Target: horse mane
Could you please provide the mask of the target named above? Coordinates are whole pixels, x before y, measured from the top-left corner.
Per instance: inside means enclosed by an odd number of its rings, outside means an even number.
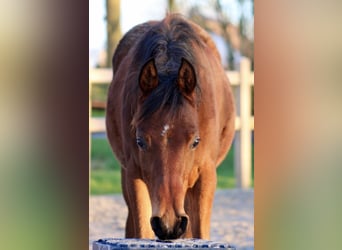
[[[132,125],[136,125],[149,117],[154,113],[161,110],[167,110],[170,117],[175,117],[179,111],[183,103],[188,100],[181,93],[176,83],[181,62],[183,57],[193,65],[195,71],[198,66],[194,49],[194,45],[203,46],[203,42],[189,22],[177,14],[169,14],[165,19],[151,26],[143,35],[139,40],[135,48],[135,53],[133,53],[132,64],[138,65],[139,72],[147,61],[154,58],[158,74],[159,84],[142,102],[140,108],[135,115]],[[198,104],[200,95],[200,85],[197,77],[197,81],[195,90],[196,96],[196,101],[192,105]],[[138,83],[135,92],[138,96],[140,92]]]
[[[112,59],[113,73],[115,74],[120,64],[123,60],[123,58],[127,55],[129,51],[144,33],[149,29],[150,29],[153,23],[156,23],[156,21],[151,21],[149,22],[143,23],[136,26],[135,26],[128,31],[120,41],[116,49]]]

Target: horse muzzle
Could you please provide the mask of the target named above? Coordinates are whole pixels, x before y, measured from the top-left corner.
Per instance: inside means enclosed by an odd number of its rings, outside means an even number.
[[[183,215],[181,216],[177,216],[176,219],[175,223],[171,227],[163,218],[156,216],[152,217],[150,221],[153,230],[156,236],[161,240],[166,240],[177,239],[181,237],[186,231],[188,224],[188,219],[189,219],[187,215]]]

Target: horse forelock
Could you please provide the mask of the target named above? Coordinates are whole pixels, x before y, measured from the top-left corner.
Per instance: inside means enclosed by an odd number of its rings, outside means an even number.
[[[193,66],[195,70],[198,67],[196,57],[196,46],[202,46],[202,42],[200,38],[192,27],[191,24],[184,19],[179,15],[172,14],[167,16],[164,20],[153,25],[141,38],[137,44],[132,62],[140,70],[145,63],[152,58],[154,59],[158,74],[158,78],[159,82],[157,87],[142,101],[137,113],[134,118],[132,125],[136,125],[149,117],[154,113],[160,110],[167,110],[170,120],[177,115],[186,100],[178,88],[177,83],[178,74],[181,64],[182,58],[188,60]],[[197,105],[200,98],[200,84],[197,76],[197,82],[195,90],[196,102],[192,105]],[[140,90],[137,82],[136,88],[137,96]]]

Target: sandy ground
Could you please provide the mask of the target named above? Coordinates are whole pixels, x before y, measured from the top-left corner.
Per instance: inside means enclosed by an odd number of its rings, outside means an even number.
[[[254,189],[247,190],[233,189],[227,190],[217,190],[215,196],[214,204],[211,223],[211,240],[216,241],[224,241],[236,246],[238,250],[249,250],[254,249]],[[91,196],[89,200],[89,247],[91,250],[91,243],[95,240],[102,238],[124,238],[125,223],[127,214],[127,208],[122,195],[102,195],[100,196]]]

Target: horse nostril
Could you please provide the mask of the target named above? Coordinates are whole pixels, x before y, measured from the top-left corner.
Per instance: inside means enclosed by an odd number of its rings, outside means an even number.
[[[178,238],[185,233],[187,227],[188,221],[188,217],[186,216],[181,216],[178,221],[178,223],[177,223],[175,228],[174,229],[175,238]]]
[[[181,220],[180,227],[182,231],[183,234],[186,230],[188,222],[188,217],[186,216],[181,216]]]
[[[185,216],[178,217],[176,222],[173,228],[167,228],[165,224],[162,219],[162,218],[156,216],[151,218],[150,222],[153,230],[155,234],[158,238],[162,240],[171,239],[176,239],[183,235],[185,233],[188,223],[188,218],[189,217]]]
[[[155,234],[159,239],[163,239],[164,238],[166,229],[164,224],[162,222],[161,218],[156,216],[157,217],[152,217],[150,221],[152,228]]]

